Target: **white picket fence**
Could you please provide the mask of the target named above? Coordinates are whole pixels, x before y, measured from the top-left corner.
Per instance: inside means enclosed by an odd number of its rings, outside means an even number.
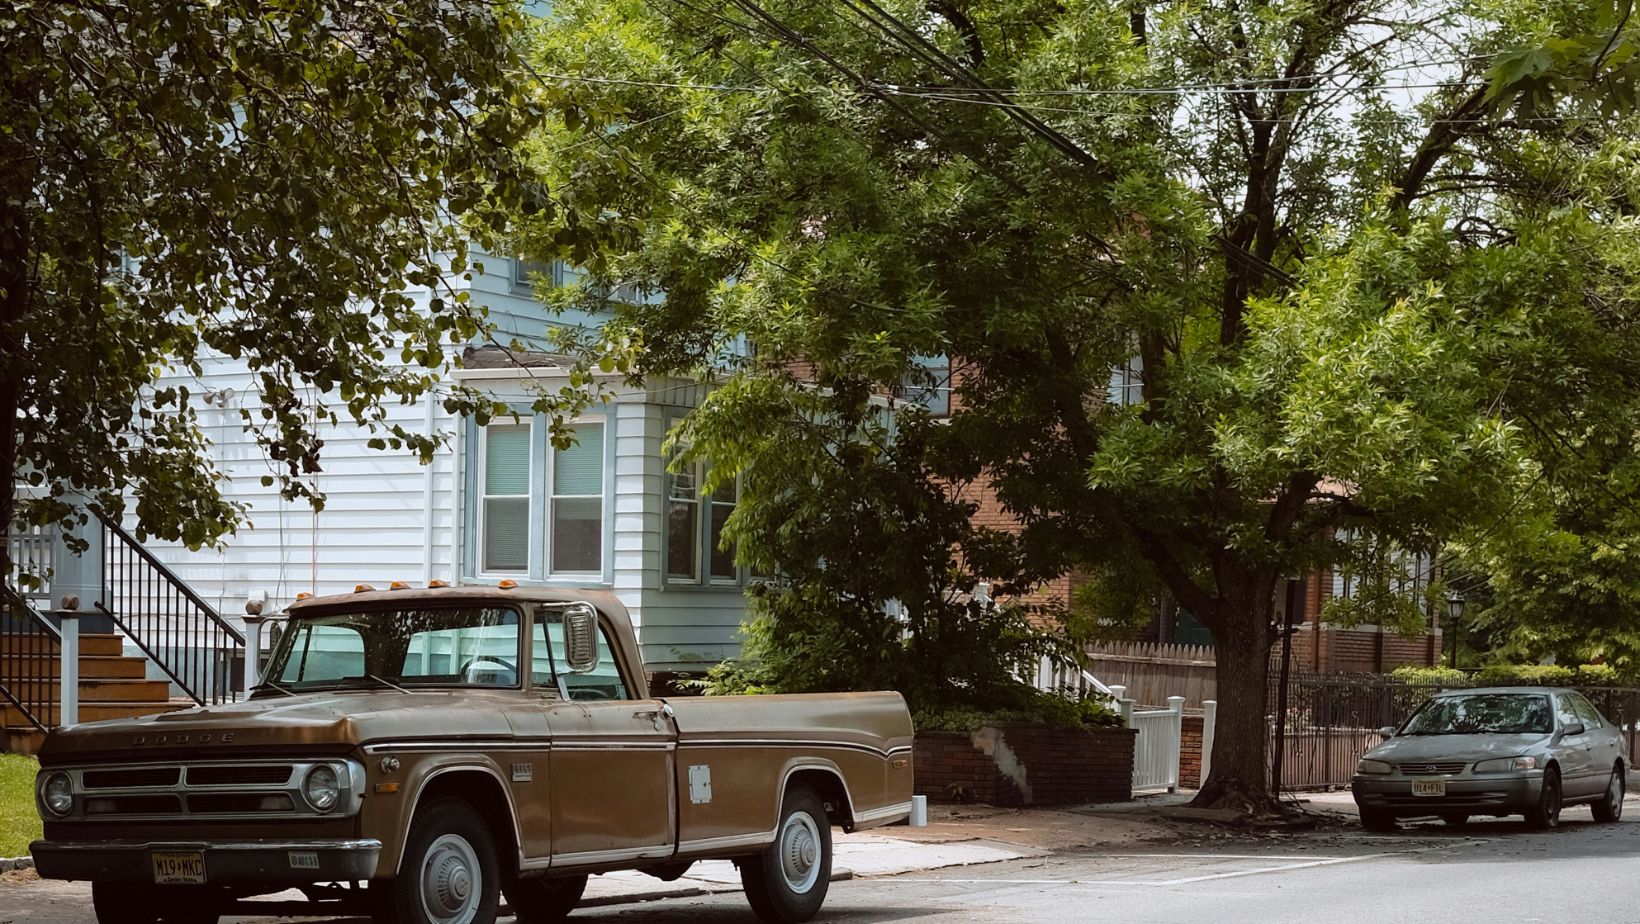
[[[1159,789],[1174,792],[1180,787],[1185,697],[1167,696],[1168,708],[1139,710],[1134,700],[1126,697],[1126,688],[1114,684],[1110,689],[1117,701],[1126,725],[1137,730],[1132,787],[1135,791]],[[1214,700],[1203,703],[1202,747],[1200,780],[1205,780],[1209,774],[1216,708]]]

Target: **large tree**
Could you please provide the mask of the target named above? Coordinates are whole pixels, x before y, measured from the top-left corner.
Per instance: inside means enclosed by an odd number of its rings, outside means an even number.
[[[245,513],[221,494],[187,386],[173,385],[215,358],[243,364],[260,395],[243,420],[276,463],[270,476],[292,498],[311,493],[303,477],[320,466],[319,423],[350,419],[380,430],[379,440],[430,455],[433,438],[384,426],[383,401],[413,400],[432,386],[450,341],[475,337],[483,315],[445,282],[466,268],[465,244],[529,196],[513,153],[538,110],[519,90],[516,40],[525,18],[508,2],[301,0],[271,4],[245,0],[18,0],[0,9],[0,381],[0,525],[83,521],[87,499],[117,512],[128,494],[145,532],[197,546],[233,530]],[[452,405],[483,407],[458,392]]]
[[[1624,7],[1609,4],[1323,0],[1181,3],[1007,0],[738,0],[706,7],[687,0],[569,0],[555,5],[532,58],[556,113],[541,143],[565,201],[598,208],[605,249],[571,254],[592,267],[594,285],[558,297],[570,302],[633,283],[663,295],[616,310],[602,349],[652,372],[702,375],[720,385],[683,428],[692,448],[746,486],[732,529],[748,559],[827,581],[847,549],[802,545],[803,530],[847,517],[883,543],[931,540],[961,545],[965,580],[991,577],[1018,591],[1078,569],[1105,588],[1159,586],[1212,630],[1218,652],[1220,727],[1203,803],[1264,807],[1266,683],[1274,598],[1281,580],[1354,555],[1369,574],[1386,547],[1422,548],[1496,524],[1541,482],[1520,415],[1552,399],[1545,367],[1599,330],[1626,326],[1633,302],[1590,297],[1601,285],[1619,291],[1632,236],[1633,124],[1622,110],[1636,66]],[[967,486],[989,484],[1024,531],[1010,537],[927,514],[927,498],[880,510],[836,504],[835,485],[891,469],[943,486],[945,504],[963,511]],[[948,424],[891,398],[911,384],[955,389]],[[539,221],[529,238],[542,254],[567,254],[570,223]],[[1598,190],[1548,180],[1599,162],[1612,180]],[[948,381],[920,375],[924,357],[945,355],[955,368]],[[914,464],[885,448],[896,430],[914,433]],[[877,631],[851,657],[869,658],[895,636]],[[1135,370],[1135,388],[1110,392],[1112,369]]]

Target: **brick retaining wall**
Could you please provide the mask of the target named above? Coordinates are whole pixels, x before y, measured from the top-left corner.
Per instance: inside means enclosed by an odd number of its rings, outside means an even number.
[[[1194,789],[1199,788],[1201,781],[1202,752],[1204,717],[1199,715],[1183,715],[1182,720],[1180,760],[1180,789]]]
[[[966,801],[1008,806],[1123,801],[1130,799],[1136,731],[1120,728],[1077,730],[1008,725],[983,727],[970,735],[950,732],[918,732],[915,744],[915,792],[938,802]]]

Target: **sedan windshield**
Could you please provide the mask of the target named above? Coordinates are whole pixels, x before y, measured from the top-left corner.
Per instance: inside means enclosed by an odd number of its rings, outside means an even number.
[[[1548,696],[1536,694],[1474,694],[1440,697],[1427,701],[1404,725],[1399,734],[1407,735],[1550,733],[1554,727]]]
[[[327,688],[374,687],[389,689],[434,686],[518,687],[520,627],[517,611],[501,607],[451,607],[447,608],[378,610],[295,618],[276,647],[265,675],[275,688],[291,691]]]

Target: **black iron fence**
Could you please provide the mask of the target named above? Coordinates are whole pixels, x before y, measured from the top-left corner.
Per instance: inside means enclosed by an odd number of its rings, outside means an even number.
[[[97,513],[103,527],[103,583],[98,607],[189,697],[201,705],[231,701],[241,687],[245,637],[113,519]]]
[[[24,722],[43,732],[57,724],[59,712],[60,637],[56,627],[37,612],[25,597],[8,584],[0,583],[0,711],[15,711],[16,715],[0,717],[0,727],[17,727]]]
[[[1280,790],[1310,790],[1347,787],[1361,755],[1382,741],[1381,727],[1399,725],[1424,700],[1441,690],[1474,686],[1462,684],[1430,685],[1400,683],[1372,675],[1350,677],[1295,675],[1289,680],[1285,714],[1278,717],[1279,677],[1272,675],[1267,706],[1271,717],[1267,749],[1273,774],[1278,740],[1281,748],[1280,779],[1274,781]],[[1628,762],[1632,766],[1638,753],[1636,727],[1640,720],[1640,687],[1575,687],[1624,733]]]

